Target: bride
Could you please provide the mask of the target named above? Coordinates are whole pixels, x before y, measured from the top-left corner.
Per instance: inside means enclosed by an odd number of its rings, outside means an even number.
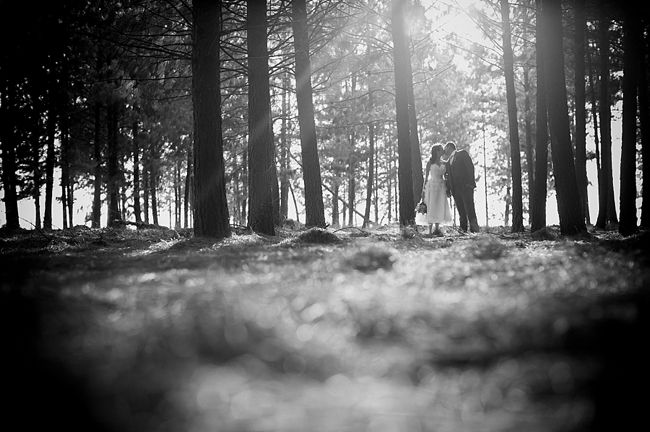
[[[442,145],[434,145],[431,149],[431,156],[426,166],[425,185],[422,194],[422,200],[426,205],[426,221],[429,227],[429,234],[440,236],[443,235],[439,227],[440,223],[450,222],[452,217],[447,198],[445,182],[444,178],[446,171],[446,164],[440,159],[444,152]],[[434,224],[436,229],[431,231]]]

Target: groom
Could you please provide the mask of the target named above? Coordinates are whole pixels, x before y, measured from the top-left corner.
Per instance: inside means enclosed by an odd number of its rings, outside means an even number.
[[[467,232],[469,220],[469,228],[471,232],[479,232],[479,227],[477,221],[473,195],[476,184],[474,174],[474,166],[470,156],[465,150],[456,150],[456,145],[452,142],[448,142],[445,146],[445,156],[447,160],[446,164],[448,179],[448,183],[458,211],[460,220],[460,230]]]

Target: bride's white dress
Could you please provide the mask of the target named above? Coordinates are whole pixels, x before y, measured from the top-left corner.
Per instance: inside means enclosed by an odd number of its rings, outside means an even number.
[[[444,164],[431,164],[428,180],[425,186],[424,202],[427,204],[426,223],[430,224],[450,222],[452,218],[445,187],[444,176],[446,168]]]

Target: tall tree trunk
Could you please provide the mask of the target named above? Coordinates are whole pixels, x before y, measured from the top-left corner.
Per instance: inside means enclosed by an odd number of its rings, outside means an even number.
[[[40,193],[42,178],[40,163],[40,148],[41,144],[40,125],[39,119],[35,118],[33,124],[31,139],[32,163],[33,188],[32,197],[34,199],[35,211],[35,228],[40,229],[42,228],[41,218]],[[36,112],[39,112],[37,108],[35,108]],[[39,115],[41,114],[36,114],[35,117]]]
[[[413,188],[413,194],[414,200],[421,196],[424,182],[422,164],[420,143],[418,134],[417,119],[415,104],[414,90],[412,76],[412,68],[410,60],[410,51],[409,49],[408,58],[408,64],[404,66],[408,68],[406,75],[411,78],[408,81],[408,95],[409,99],[408,103],[409,117],[409,129],[411,148],[411,165]]]
[[[650,104],[646,66],[648,62],[650,54],[650,46],[647,35],[650,30],[650,24],[646,20],[645,25],[645,36],[642,37],[642,45],[643,49],[642,53],[639,57],[639,103],[642,155],[642,205],[640,226],[644,228],[650,228]]]
[[[119,176],[118,153],[119,101],[114,101],[109,104],[107,115],[107,128],[108,136],[107,159],[107,193],[108,203],[107,226],[110,227],[115,226],[121,219],[119,208],[119,200],[120,196],[119,189]]]
[[[8,78],[3,77],[3,86],[0,91],[0,140],[2,151],[2,184],[4,195],[3,199],[4,203],[6,220],[6,227],[9,231],[18,230],[20,227],[19,221],[16,167],[17,167],[16,156],[16,152],[17,142],[13,127],[17,119],[16,106],[14,99],[15,91],[12,84]]]
[[[391,222],[393,214],[393,186],[392,167],[392,163],[393,157],[391,149],[393,144],[389,141],[389,142],[385,144],[386,152],[387,154],[385,159],[386,161],[387,191],[387,203],[388,221]]]
[[[54,179],[55,153],[56,114],[56,106],[54,96],[51,89],[48,96],[49,104],[48,103],[47,123],[46,127],[47,135],[46,164],[45,199],[45,207],[43,223],[44,230],[52,230],[52,215],[53,197]]]
[[[142,200],[143,207],[144,223],[148,225],[150,221],[149,216],[149,205],[150,199],[149,195],[150,187],[150,166],[149,157],[145,157],[147,158],[143,158],[143,169],[142,173],[143,177],[142,181],[143,195],[143,202]]]
[[[274,195],[277,188],[277,175],[275,162],[274,141],[271,116],[268,60],[267,41],[266,0],[248,0],[247,5],[248,81],[248,120],[249,138],[248,142],[249,162],[249,225],[254,231],[269,235],[275,235],[275,229],[274,225],[277,219],[274,202],[278,201]]]
[[[379,149],[376,149],[374,153],[375,153],[374,160],[374,176],[373,195],[374,215],[374,219],[375,223],[379,224],[379,185],[378,178],[379,162],[380,158]],[[374,133],[374,127],[373,129],[373,135]]]
[[[408,4],[408,0],[392,0],[392,19],[393,59],[395,79],[396,118],[397,122],[398,146],[399,218],[400,226],[410,226],[415,224],[415,206],[413,192],[412,159],[411,155],[412,151],[408,100],[409,102],[409,82],[413,82],[410,72],[410,59],[409,50],[405,28],[405,10]]]
[[[521,175],[521,162],[516,101],[516,96],[514,82],[514,64],[513,53],[511,43],[510,13],[508,0],[500,0],[503,29],[502,28],[504,70],[506,85],[506,96],[508,109],[510,153],[512,172],[512,232],[521,232],[524,230],[523,223],[523,211]]]
[[[604,196],[603,191],[604,182],[602,178],[602,169],[600,161],[599,121],[598,120],[598,106],[596,94],[596,84],[594,78],[595,71],[591,59],[591,55],[589,51],[587,51],[587,65],[589,72],[588,80],[589,79],[591,110],[593,125],[595,152],[595,159],[597,170],[597,183],[599,196]]]
[[[293,14],[292,21],[295,57],[296,93],[301,144],[304,186],[306,221],[306,226],[312,226],[325,227],[324,208],[322,194],[322,183],[317,145],[311,79],[311,69],[309,47],[310,43],[307,22],[307,15],[306,0],[293,0],[292,5]]]
[[[600,112],[601,146],[602,192],[599,196],[599,212],[596,225],[598,228],[605,229],[611,223],[617,223],[613,192],[612,163],[611,146],[612,148],[611,127],[611,106],[609,90],[609,34],[610,20],[604,8],[600,8],[599,25],[600,71]]]
[[[155,166],[151,168],[149,179],[149,183],[151,202],[152,223],[155,225],[159,225],[158,212],[158,207],[157,190],[159,178],[157,169]]]
[[[532,143],[532,133],[531,90],[530,76],[531,68],[529,62],[525,61],[523,70],[524,90],[524,122],[525,144],[526,170],[527,174],[528,210],[529,223],[531,223],[534,198],[534,149]],[[529,38],[530,14],[527,9],[524,13],[524,40],[528,42]],[[487,195],[487,182],[485,186],[486,194],[486,227],[488,224],[488,213],[487,206],[488,202]],[[487,181],[487,176],[484,172],[484,180]],[[483,130],[483,136],[485,141],[485,130]],[[485,154],[485,142],[483,149]]]
[[[372,196],[374,185],[373,181],[375,176],[374,167],[375,169],[375,140],[374,123],[372,118],[368,125],[369,156],[368,163],[368,171],[366,189],[366,203],[362,228],[365,228],[369,226],[372,200]],[[368,94],[370,99],[369,106],[369,111],[372,112],[373,108],[372,91]]]
[[[190,199],[192,195],[190,190],[192,183],[191,175],[192,171],[192,150],[190,146],[187,149],[186,172],[184,186],[184,207],[183,211],[184,217],[184,228],[189,228],[189,219]]]
[[[525,134],[525,145],[526,165],[527,177],[528,199],[528,205],[529,223],[530,223],[534,199],[535,199],[534,194],[534,155],[532,141],[532,129],[530,96],[531,92],[530,79],[530,67],[527,63],[524,67],[524,120],[525,124],[524,128]],[[485,134],[484,129],[482,134]],[[486,205],[488,200],[486,199]]]
[[[576,176],[582,212],[586,223],[590,223],[587,189],[588,183],[586,169],[586,104],[585,81],[585,31],[586,27],[585,4],[585,0],[575,0],[575,10],[574,14],[575,26],[575,33],[574,37],[575,49],[575,146],[576,152],[575,156]]]
[[[542,12],[542,0],[536,0],[536,62],[537,72],[536,83],[537,87],[536,96],[536,129],[534,185],[534,199],[531,211],[531,230],[536,231],[546,226],[547,181],[548,173],[548,128],[546,98],[544,62],[544,27],[543,22],[545,18]]]
[[[562,33],[562,13],[560,0],[543,0],[543,7],[542,11],[545,16],[543,22],[546,28],[546,35],[544,57],[548,111],[551,140],[553,168],[560,224],[560,230],[563,235],[571,235],[586,231],[585,221],[583,216],[577,184],[570,132],[565,81]]]
[[[132,126],[132,136],[133,134],[132,143],[133,167],[133,195],[135,219],[136,223],[142,223],[140,201],[140,172],[139,149],[139,125],[138,120],[134,120]]]
[[[339,202],[338,204],[339,198],[339,187],[338,180],[334,177],[332,188],[332,224],[331,222],[332,227],[340,227],[339,216]]]
[[[101,194],[102,174],[101,170],[102,158],[101,127],[101,107],[99,102],[95,102],[94,107],[94,141],[93,146],[94,164],[94,179],[93,183],[94,187],[92,211],[92,228],[99,228],[101,225]]]
[[[192,95],[194,123],[194,235],[200,237],[224,238],[230,235],[229,217],[226,191],[221,124],[220,83],[220,70],[219,61],[221,0],[193,0],[192,64]]]
[[[637,230],[636,185],[636,150],[638,68],[638,57],[644,53],[639,49],[641,29],[637,8],[627,3],[625,4],[624,41],[623,112],[623,120],[620,178],[620,217],[619,232],[623,235],[633,235]]]
[[[242,155],[242,162],[241,166],[242,172],[242,191],[241,198],[242,196],[241,205],[241,218],[243,222],[248,220],[247,212],[248,214],[248,176],[249,178],[248,169],[248,151],[244,151]]]
[[[63,225],[63,229],[72,228],[72,220],[68,225],[68,185],[70,181],[69,178],[69,158],[68,154],[69,144],[69,122],[67,109],[65,107],[62,111],[60,119],[60,154],[61,176],[61,180],[60,184],[61,188],[62,217]]]
[[[290,115],[289,98],[289,87],[290,85],[288,73],[284,73],[282,77],[281,110],[280,153],[280,215],[281,221],[287,220],[288,216],[289,173],[289,156],[288,127],[288,116]]]
[[[356,155],[355,151],[356,141],[356,133],[353,128],[348,137],[350,145],[350,151],[348,169],[348,206],[349,210],[348,213],[348,226],[354,226],[354,215],[356,199]]]

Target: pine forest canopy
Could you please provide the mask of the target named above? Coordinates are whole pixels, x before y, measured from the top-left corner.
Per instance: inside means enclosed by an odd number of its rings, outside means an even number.
[[[225,237],[236,224],[269,234],[290,218],[313,227],[396,223],[411,224],[431,146],[453,141],[471,154],[476,170],[476,208],[483,225],[511,225],[513,232],[559,222],[563,234],[581,233],[596,215],[597,228],[617,227],[626,235],[648,225],[646,158],[650,147],[647,68],[649,20],[642,3],[599,0],[350,0],[292,1],[124,0],[119,2],[76,0],[61,2],[1,2],[1,36],[7,42],[0,55],[0,127],[3,211],[0,220],[9,230],[25,225],[48,229],[87,224],[96,227],[130,223],[192,228],[198,236]]]

